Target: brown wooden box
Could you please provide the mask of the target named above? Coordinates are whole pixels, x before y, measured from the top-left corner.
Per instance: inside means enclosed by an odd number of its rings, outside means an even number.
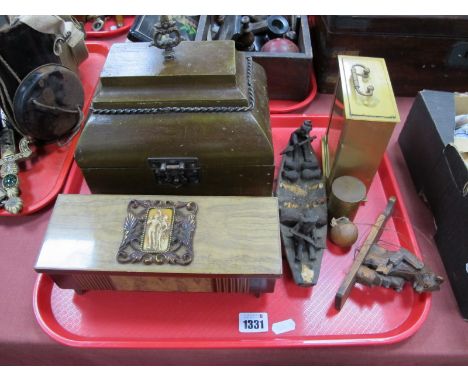
[[[175,59],[169,62],[163,60],[162,51],[145,43],[113,44],[101,74],[100,83],[93,100],[93,111],[88,119],[75,152],[75,158],[90,188],[93,193],[124,194],[234,195],[271,196],[274,171],[274,162],[265,73],[262,67],[235,50],[233,41],[183,42],[175,48]]]
[[[418,91],[425,89],[456,91],[466,91],[468,87],[468,16],[317,16],[312,35],[314,50],[314,63],[319,91],[323,93],[333,93],[339,73],[337,55],[380,57],[385,59],[396,96],[416,96]]]
[[[279,54],[262,52],[245,52],[246,55],[252,57],[256,63],[260,64],[266,71],[268,87],[268,96],[272,99],[297,100],[303,100],[308,96],[311,90],[312,62],[313,57],[309,26],[307,16],[301,16],[299,21],[298,45],[300,53],[283,53]],[[202,39],[207,40],[209,24],[199,25],[203,32]],[[206,21],[208,24],[210,17],[199,22]]]
[[[282,262],[277,199],[272,197],[204,197],[182,196],[178,197],[160,196],[88,195],[59,195],[48,228],[35,268],[36,272],[48,274],[61,288],[74,289],[79,292],[87,290],[125,290],[203,292],[227,292],[260,293],[273,292],[275,282],[282,274]],[[124,225],[129,201],[134,199],[193,202],[197,203],[196,229],[193,240],[194,260],[188,265],[168,264],[154,264],[146,265],[142,262],[122,264],[117,261],[117,254],[123,238]]]

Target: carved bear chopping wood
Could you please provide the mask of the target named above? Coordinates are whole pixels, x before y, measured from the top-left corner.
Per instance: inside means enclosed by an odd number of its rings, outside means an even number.
[[[414,290],[418,293],[436,291],[440,289],[440,285],[444,280],[442,277],[437,275],[422,263],[414,254],[401,247],[398,251],[391,251],[384,248],[377,244],[379,241],[384,227],[391,215],[397,199],[393,196],[389,198],[386,209],[378,216],[367,237],[360,249],[348,273],[339,288],[335,297],[335,309],[341,310],[356,283],[360,283],[368,286],[379,286],[387,288],[391,288],[399,292],[402,290],[405,282],[411,282]]]
[[[399,292],[403,288],[405,281],[412,283],[413,289],[418,293],[436,291],[440,289],[440,285],[444,280],[442,277],[435,274],[418,259],[414,254],[403,248],[397,251],[389,251],[375,243],[357,271],[357,282],[369,286],[380,286],[394,289]]]

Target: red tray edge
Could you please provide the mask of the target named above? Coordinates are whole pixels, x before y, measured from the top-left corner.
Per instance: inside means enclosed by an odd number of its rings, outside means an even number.
[[[300,339],[296,338],[288,339],[280,338],[276,340],[228,340],[224,341],[202,340],[192,340],[188,341],[182,340],[140,340],[117,341],[110,339],[84,340],[64,330],[69,336],[54,331],[47,321],[43,319],[42,311],[49,307],[42,307],[39,298],[40,289],[47,291],[52,290],[53,282],[48,276],[41,274],[37,278],[34,288],[33,299],[33,308],[36,319],[43,331],[58,343],[76,348],[111,348],[122,349],[126,348],[155,349],[186,349],[217,348],[221,349],[246,348],[289,348],[351,346],[366,346],[387,345],[400,342],[414,335],[426,319],[430,306],[430,298],[426,300],[422,313],[410,328],[399,332],[397,327],[389,332],[363,336],[356,335],[352,336],[347,335],[341,336],[318,336],[313,339]],[[401,327],[407,322],[403,322]]]
[[[125,25],[121,27],[114,30],[96,31],[86,31],[86,38],[103,38],[101,39],[114,37],[125,33],[129,31],[134,21],[134,17],[125,15],[124,18],[124,22],[128,21],[128,23],[124,24]]]
[[[418,314],[416,320],[410,316],[397,327],[388,332],[366,335],[318,336],[313,339],[298,339],[297,337],[289,339],[279,338],[275,340],[229,340],[223,341],[201,340],[152,340],[146,341],[140,340],[117,341],[104,339],[90,340],[83,340],[63,329],[69,336],[58,334],[42,316],[43,309],[49,309],[41,306],[39,295],[41,288],[46,291],[52,289],[53,281],[45,275],[39,274],[36,280],[33,295],[33,308],[36,319],[43,331],[56,341],[64,345],[81,348],[121,348],[166,349],[231,348],[292,348],[315,347],[354,346],[364,346],[387,345],[403,341],[416,333],[425,321],[430,310],[432,297],[430,293],[415,296],[415,300],[412,311]],[[397,199],[396,209],[400,211],[404,219],[415,254],[421,259],[421,254],[409,218],[396,178],[386,153],[379,168],[379,173],[382,167],[389,177],[392,185],[392,193]],[[329,117],[325,115],[286,114],[288,115],[271,115],[272,126],[277,121],[283,123],[288,121],[290,126],[282,126],[287,127],[296,126],[298,120],[310,119],[315,124],[322,125],[323,122],[327,122]],[[63,193],[73,192],[82,175],[75,161],[73,161],[68,178],[63,189]],[[399,328],[410,325],[411,326],[400,331]]]
[[[317,87],[317,83],[314,71],[311,71],[311,90],[307,97],[303,100],[293,102],[289,101],[273,100],[275,99],[270,100],[269,106],[271,114],[284,114],[289,113],[296,112],[301,109],[307,107],[311,103],[312,103],[316,96],[318,91]]]

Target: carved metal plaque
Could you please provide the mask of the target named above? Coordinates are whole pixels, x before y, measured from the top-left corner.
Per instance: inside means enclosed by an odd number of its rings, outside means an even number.
[[[143,263],[147,265],[156,264],[171,264],[188,265],[193,261],[193,238],[196,227],[197,204],[193,202],[176,202],[156,200],[131,200],[128,205],[123,237],[116,259],[120,263]]]

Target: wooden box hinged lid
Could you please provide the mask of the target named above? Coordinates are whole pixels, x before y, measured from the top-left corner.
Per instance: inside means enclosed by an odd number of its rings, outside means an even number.
[[[244,277],[261,277],[280,278],[282,273],[282,263],[277,199],[272,197],[221,197],[166,196],[91,195],[59,195],[48,228],[35,268],[39,272],[53,273],[74,272],[110,272],[114,274],[125,273],[153,275],[211,276]],[[157,264],[146,265],[142,263],[120,264],[116,259],[123,233],[123,224],[127,214],[127,204],[132,199],[195,202],[198,206],[193,244],[194,253],[193,260],[189,265]]]

